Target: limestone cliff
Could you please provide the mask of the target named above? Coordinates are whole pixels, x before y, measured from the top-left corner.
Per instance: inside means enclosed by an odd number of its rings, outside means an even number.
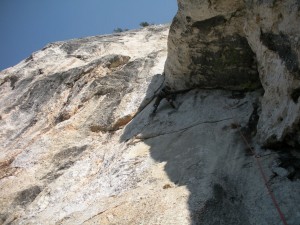
[[[165,68],[168,83],[176,89],[193,87],[212,88],[222,88],[234,90],[253,90],[262,86],[265,92],[262,101],[262,110],[258,124],[258,138],[261,144],[266,146],[277,145],[283,142],[288,142],[294,146],[299,146],[299,135],[300,105],[298,101],[300,84],[300,71],[299,67],[300,55],[300,26],[299,1],[295,0],[282,1],[270,0],[229,0],[225,1],[213,0],[194,0],[188,1],[178,0],[179,8],[171,26],[168,44],[168,57]]]
[[[290,32],[299,32],[294,25],[282,25],[282,31],[270,30],[270,16],[280,11],[286,24],[299,17],[291,0],[285,3],[258,1],[215,1],[194,0],[190,1],[179,1],[179,10],[170,28],[166,25],[152,26],[139,30],[52,43],[15,66],[0,72],[0,224],[7,224],[223,224],[280,224],[281,220],[266,189],[257,164],[258,160],[280,208],[289,225],[299,225],[300,217],[300,158],[297,146],[298,97],[297,80],[298,65],[290,62],[299,56],[299,49]],[[151,115],[155,96],[166,82],[175,90],[181,90],[176,97],[174,109],[163,99],[155,115]],[[263,148],[261,144],[273,144],[285,141],[278,150]],[[280,125],[271,122],[285,111],[289,112]],[[251,146],[247,146],[241,134],[245,135]],[[287,48],[288,57],[283,55],[282,50]],[[165,68],[166,76],[161,75]],[[278,74],[271,78],[273,72]]]
[[[287,143],[295,147],[299,148],[300,144],[299,134],[300,128],[300,104],[299,100],[300,92],[300,69],[299,65],[300,59],[300,29],[299,25],[300,19],[300,1],[288,0],[290,1],[253,1],[249,1],[247,7],[246,21],[244,30],[251,47],[256,54],[261,82],[265,92],[262,101],[262,110],[258,125],[258,137],[261,143],[268,145],[273,145],[279,143]]]

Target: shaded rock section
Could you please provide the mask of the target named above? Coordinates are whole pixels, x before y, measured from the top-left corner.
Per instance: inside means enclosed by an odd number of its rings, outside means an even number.
[[[190,2],[179,1],[179,10],[171,25],[168,46],[169,49],[165,69],[167,76],[167,82],[176,89],[181,89],[193,87],[210,88],[221,88],[235,90],[252,90],[260,87],[260,83],[257,68],[256,56],[250,47],[243,31],[244,7],[243,1],[235,1],[231,0],[223,4],[218,1],[188,1]]]
[[[262,109],[258,125],[258,139],[263,145],[271,147],[276,147],[276,145],[288,144],[294,147],[299,146],[299,140],[296,133],[299,133],[300,107],[298,100],[299,95],[298,90],[300,86],[300,76],[299,63],[300,57],[299,46],[300,30],[298,25],[300,20],[299,13],[299,1],[290,0],[288,1],[246,1],[247,10],[245,22],[245,31],[249,44],[257,56],[258,68],[262,85],[265,91],[262,101]]]
[[[125,128],[122,138],[137,147],[142,142],[149,146],[151,157],[163,165],[165,171],[171,181],[165,190],[174,189],[181,187],[187,188],[189,195],[187,200],[189,212],[189,222],[184,221],[181,213],[176,216],[175,224],[281,224],[280,218],[265,187],[255,158],[244,142],[239,130],[245,133],[249,131],[250,137],[253,126],[257,121],[257,106],[261,93],[255,92],[237,96],[236,92],[213,90],[209,91],[199,90],[194,90],[176,97],[176,101],[179,106],[177,110],[172,109],[165,101],[154,118],[147,118],[151,111],[151,107],[147,108],[133,119],[131,123]],[[283,171],[288,159],[279,153],[260,148],[256,142],[250,142],[258,155],[264,172],[282,211],[290,224],[296,225],[299,218],[297,212],[299,197],[296,190],[299,186],[299,179],[291,180],[288,172],[277,176],[275,171]],[[297,159],[288,170],[293,171],[296,166]],[[164,224],[160,220],[157,224]],[[279,160],[278,164],[273,164]],[[178,208],[174,206],[174,211]]]
[[[257,130],[257,138],[262,145],[270,147],[285,143],[292,143],[292,147],[299,146],[299,140],[295,137],[299,131],[299,84],[300,71],[299,66],[300,54],[299,39],[300,35],[299,26],[299,1],[295,0],[284,1],[238,0],[221,1],[210,0],[208,1],[178,1],[178,11],[171,25],[168,46],[168,56],[165,66],[167,83],[178,90],[192,87],[211,88],[221,88],[235,90],[253,90],[262,86],[265,92],[262,101],[261,113]]]

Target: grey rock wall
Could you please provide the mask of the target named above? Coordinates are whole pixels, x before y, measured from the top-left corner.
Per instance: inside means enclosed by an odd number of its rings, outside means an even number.
[[[247,11],[245,25],[245,31],[249,43],[256,54],[260,76],[261,83],[265,91],[262,101],[262,110],[258,126],[258,137],[261,143],[268,145],[273,145],[279,142],[284,142],[294,146],[299,146],[299,133],[300,105],[298,101],[299,96],[300,78],[299,62],[300,58],[300,29],[299,25],[300,21],[300,5],[299,1],[289,0],[291,1],[247,1]]]
[[[252,90],[260,86],[255,53],[251,49],[243,31],[244,21],[244,5],[243,1],[179,1],[179,10],[173,21],[170,30],[168,45],[168,56],[165,68],[168,83],[176,89],[181,89],[194,87],[207,88],[222,88],[234,90]]]
[[[257,137],[262,145],[269,146],[274,146],[284,142],[294,146],[299,146],[299,89],[300,85],[299,54],[299,25],[300,21],[299,14],[299,1],[294,0],[284,1],[252,1],[232,0],[224,1],[207,0],[203,1],[179,1],[179,10],[171,25],[168,46],[168,57],[165,65],[166,81],[176,89],[181,89],[194,87],[209,88],[221,88],[235,90],[251,90],[263,87],[265,92],[262,99],[260,118],[258,124],[258,133]]]

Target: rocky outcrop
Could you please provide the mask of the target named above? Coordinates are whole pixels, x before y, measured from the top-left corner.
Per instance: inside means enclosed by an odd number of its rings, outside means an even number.
[[[29,58],[12,68],[6,70],[1,73],[1,130],[1,142],[6,150],[13,144],[22,148],[28,144],[41,133],[49,131],[53,127],[65,121],[71,121],[75,118],[79,118],[80,127],[94,132],[105,131],[113,131],[123,126],[150,100],[146,99],[154,93],[140,91],[147,88],[152,82],[154,91],[159,87],[162,77],[152,75],[162,73],[166,52],[166,39],[168,31],[166,27],[151,28],[146,32],[130,32],[118,35],[93,37],[49,44],[42,50],[32,54]],[[149,43],[149,49],[142,49],[142,40]],[[5,151],[0,153],[4,156],[13,153]],[[159,35],[152,35],[152,33],[159,33]]]
[[[265,92],[262,101],[260,118],[258,124],[258,138],[261,144],[267,146],[274,146],[284,142],[294,146],[299,146],[299,122],[300,116],[299,111],[300,103],[298,103],[300,82],[299,59],[300,55],[299,39],[300,35],[299,28],[299,1],[294,0],[284,1],[250,1],[236,0],[224,1],[207,0],[203,1],[179,1],[179,10],[171,26],[168,47],[168,56],[165,68],[167,82],[176,89],[195,87],[212,88],[221,88],[239,90],[248,90],[259,88],[261,84]]]
[[[15,66],[0,72],[0,224],[209,224],[252,224],[280,224],[281,220],[266,188],[272,193],[289,225],[299,225],[300,198],[299,194],[300,178],[299,150],[291,147],[295,143],[296,127],[290,130],[295,137],[287,133],[285,129],[289,123],[294,127],[298,115],[295,111],[298,103],[297,72],[296,64],[290,62],[299,53],[292,48],[295,44],[287,32],[278,33],[268,30],[269,22],[265,26],[253,17],[257,10],[278,10],[269,2],[211,1],[179,1],[179,11],[171,27],[167,51],[168,26],[152,26],[139,30],[52,43]],[[155,115],[151,114],[155,96],[166,82],[179,91],[176,96],[175,110],[163,99]],[[275,132],[290,137],[290,148],[283,146],[277,151],[261,147],[260,143],[275,143],[269,139]],[[282,127],[274,123],[272,130],[270,123],[282,112],[277,104],[279,97],[284,97],[282,107],[288,107],[292,116],[282,120]],[[283,82],[276,93],[272,88],[278,80],[290,81],[295,85],[292,92],[288,83]],[[289,2],[278,8],[288,10]],[[185,26],[192,29],[184,36]],[[278,72],[274,81],[269,74]],[[165,67],[166,76],[161,75]],[[294,74],[295,81],[288,76]],[[289,96],[292,101],[285,101]]]
[[[287,143],[290,145],[299,147],[300,103],[298,103],[300,82],[300,69],[299,65],[300,59],[300,29],[299,25],[300,17],[299,11],[300,7],[299,1],[248,1],[245,28],[247,39],[253,50],[256,54],[261,82],[265,91],[262,101],[262,110],[258,126],[258,133],[260,141],[265,145],[273,145],[277,143]]]
[[[176,89],[195,87],[208,88],[224,88],[234,90],[254,89],[261,86],[260,85],[255,54],[251,49],[243,30],[244,15],[245,11],[243,9],[244,4],[242,0],[233,0],[229,1],[179,1],[179,10],[171,25],[168,46],[168,57],[165,68],[168,83]]]
[[[69,214],[77,211],[81,207],[86,208],[89,203],[82,199],[72,206],[73,197],[67,197],[66,194],[73,195],[70,188],[81,189],[81,195],[93,201],[99,199],[96,195],[111,197],[124,189],[130,188],[129,181],[124,182],[117,179],[119,175],[112,171],[121,167],[117,162],[113,163],[116,149],[121,152],[124,144],[119,144],[113,133],[121,129],[141,110],[152,100],[154,94],[160,87],[164,79],[162,73],[167,52],[167,44],[168,26],[155,26],[139,31],[131,31],[114,35],[98,36],[48,44],[43,50],[34,53],[28,58],[17,65],[1,72],[0,106],[0,134],[1,149],[0,154],[1,182],[0,223],[8,224],[15,220],[15,224],[24,223],[39,223],[47,221],[52,225]],[[113,173],[117,176],[114,182],[110,176],[102,176],[108,165],[114,165],[115,169],[111,168],[109,174]],[[96,177],[92,186],[89,180],[94,176],[100,176],[100,181]],[[100,210],[95,208],[91,213],[91,217]],[[133,181],[138,178],[132,175]],[[115,186],[110,191],[110,185]],[[85,178],[80,181],[82,174]],[[95,159],[89,161],[90,156]]]

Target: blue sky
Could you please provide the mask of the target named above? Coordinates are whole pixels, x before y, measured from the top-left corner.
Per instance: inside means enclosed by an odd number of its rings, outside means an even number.
[[[139,28],[140,22],[146,21],[146,22],[158,24],[171,22],[177,10],[177,0],[0,0],[0,70],[16,64],[31,54],[31,53],[40,49],[50,42],[95,35],[112,33],[116,27],[131,29]]]

